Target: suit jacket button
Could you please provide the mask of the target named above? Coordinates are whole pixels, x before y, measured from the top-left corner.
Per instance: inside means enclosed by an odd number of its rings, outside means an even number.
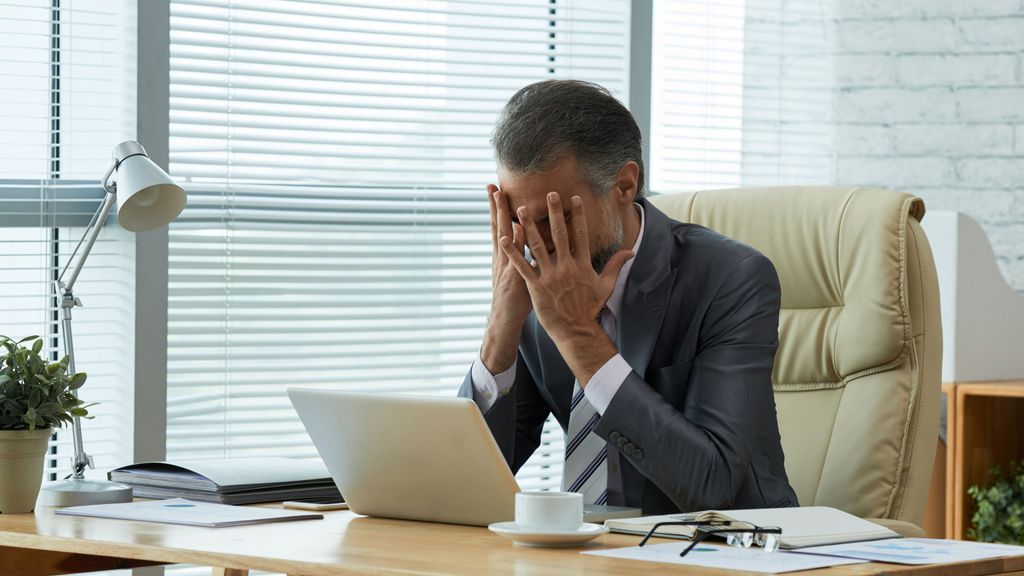
[[[616,431],[612,431],[609,436],[610,440],[614,442],[618,441],[621,437],[620,433]]]
[[[634,444],[630,443],[626,443],[622,448],[622,450],[625,454],[632,457],[635,453],[636,448]]]
[[[635,449],[634,452],[633,457],[638,460],[642,459],[644,454],[642,450],[640,449]]]
[[[616,443],[617,447],[621,450],[628,444],[631,445],[626,437],[622,436],[621,436],[617,439]]]

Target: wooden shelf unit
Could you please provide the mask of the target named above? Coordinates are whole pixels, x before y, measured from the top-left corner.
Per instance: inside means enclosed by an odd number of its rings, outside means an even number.
[[[947,430],[945,526],[947,538],[965,539],[973,513],[973,501],[967,493],[967,487],[978,484],[986,484],[990,481],[989,471],[993,464],[1005,469],[1010,462],[1024,458],[1024,380],[991,382],[970,382],[943,384],[943,391],[947,397]]]

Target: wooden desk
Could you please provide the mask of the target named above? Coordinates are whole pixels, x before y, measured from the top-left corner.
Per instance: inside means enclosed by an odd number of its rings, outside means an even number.
[[[656,575],[680,574],[680,566],[637,562],[579,555],[579,549],[544,549],[520,548],[482,528],[358,517],[347,511],[328,512],[322,520],[215,529],[56,515],[44,508],[31,515],[0,515],[0,574],[7,576],[33,576],[166,563],[186,563],[221,567],[215,573],[239,576],[252,569],[306,576],[368,574],[451,574],[580,575],[593,576],[642,573]],[[916,568],[874,563],[831,568],[800,574],[831,575],[903,574],[933,576],[1023,573],[1024,557]],[[607,534],[588,545],[592,549],[636,545],[638,537]],[[687,569],[688,574],[729,574],[718,570]]]

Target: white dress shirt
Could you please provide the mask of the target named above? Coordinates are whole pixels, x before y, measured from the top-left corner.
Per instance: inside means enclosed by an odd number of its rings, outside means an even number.
[[[604,413],[614,396],[632,369],[620,354],[616,354],[603,365],[592,377],[584,390],[584,395],[599,415]],[[471,368],[471,377],[473,389],[473,400],[485,415],[499,398],[508,394],[514,386],[518,357],[509,369],[496,375],[490,373],[478,355]],[[625,285],[644,233],[645,220],[643,207],[635,203],[640,215],[640,229],[632,250],[634,257],[627,261],[620,270],[613,291],[599,317],[602,329],[616,347],[618,347],[618,328]]]

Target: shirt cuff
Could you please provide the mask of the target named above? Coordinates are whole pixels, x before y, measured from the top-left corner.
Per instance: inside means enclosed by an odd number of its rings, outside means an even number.
[[[603,365],[592,377],[584,390],[585,397],[598,414],[602,415],[609,405],[612,399],[632,370],[630,366],[620,354],[616,354]]]
[[[471,369],[471,378],[473,389],[473,400],[478,406],[482,413],[486,414],[499,398],[506,396],[514,385],[516,373],[517,358],[510,368],[496,375],[492,375],[483,363],[479,355],[474,362]]]

